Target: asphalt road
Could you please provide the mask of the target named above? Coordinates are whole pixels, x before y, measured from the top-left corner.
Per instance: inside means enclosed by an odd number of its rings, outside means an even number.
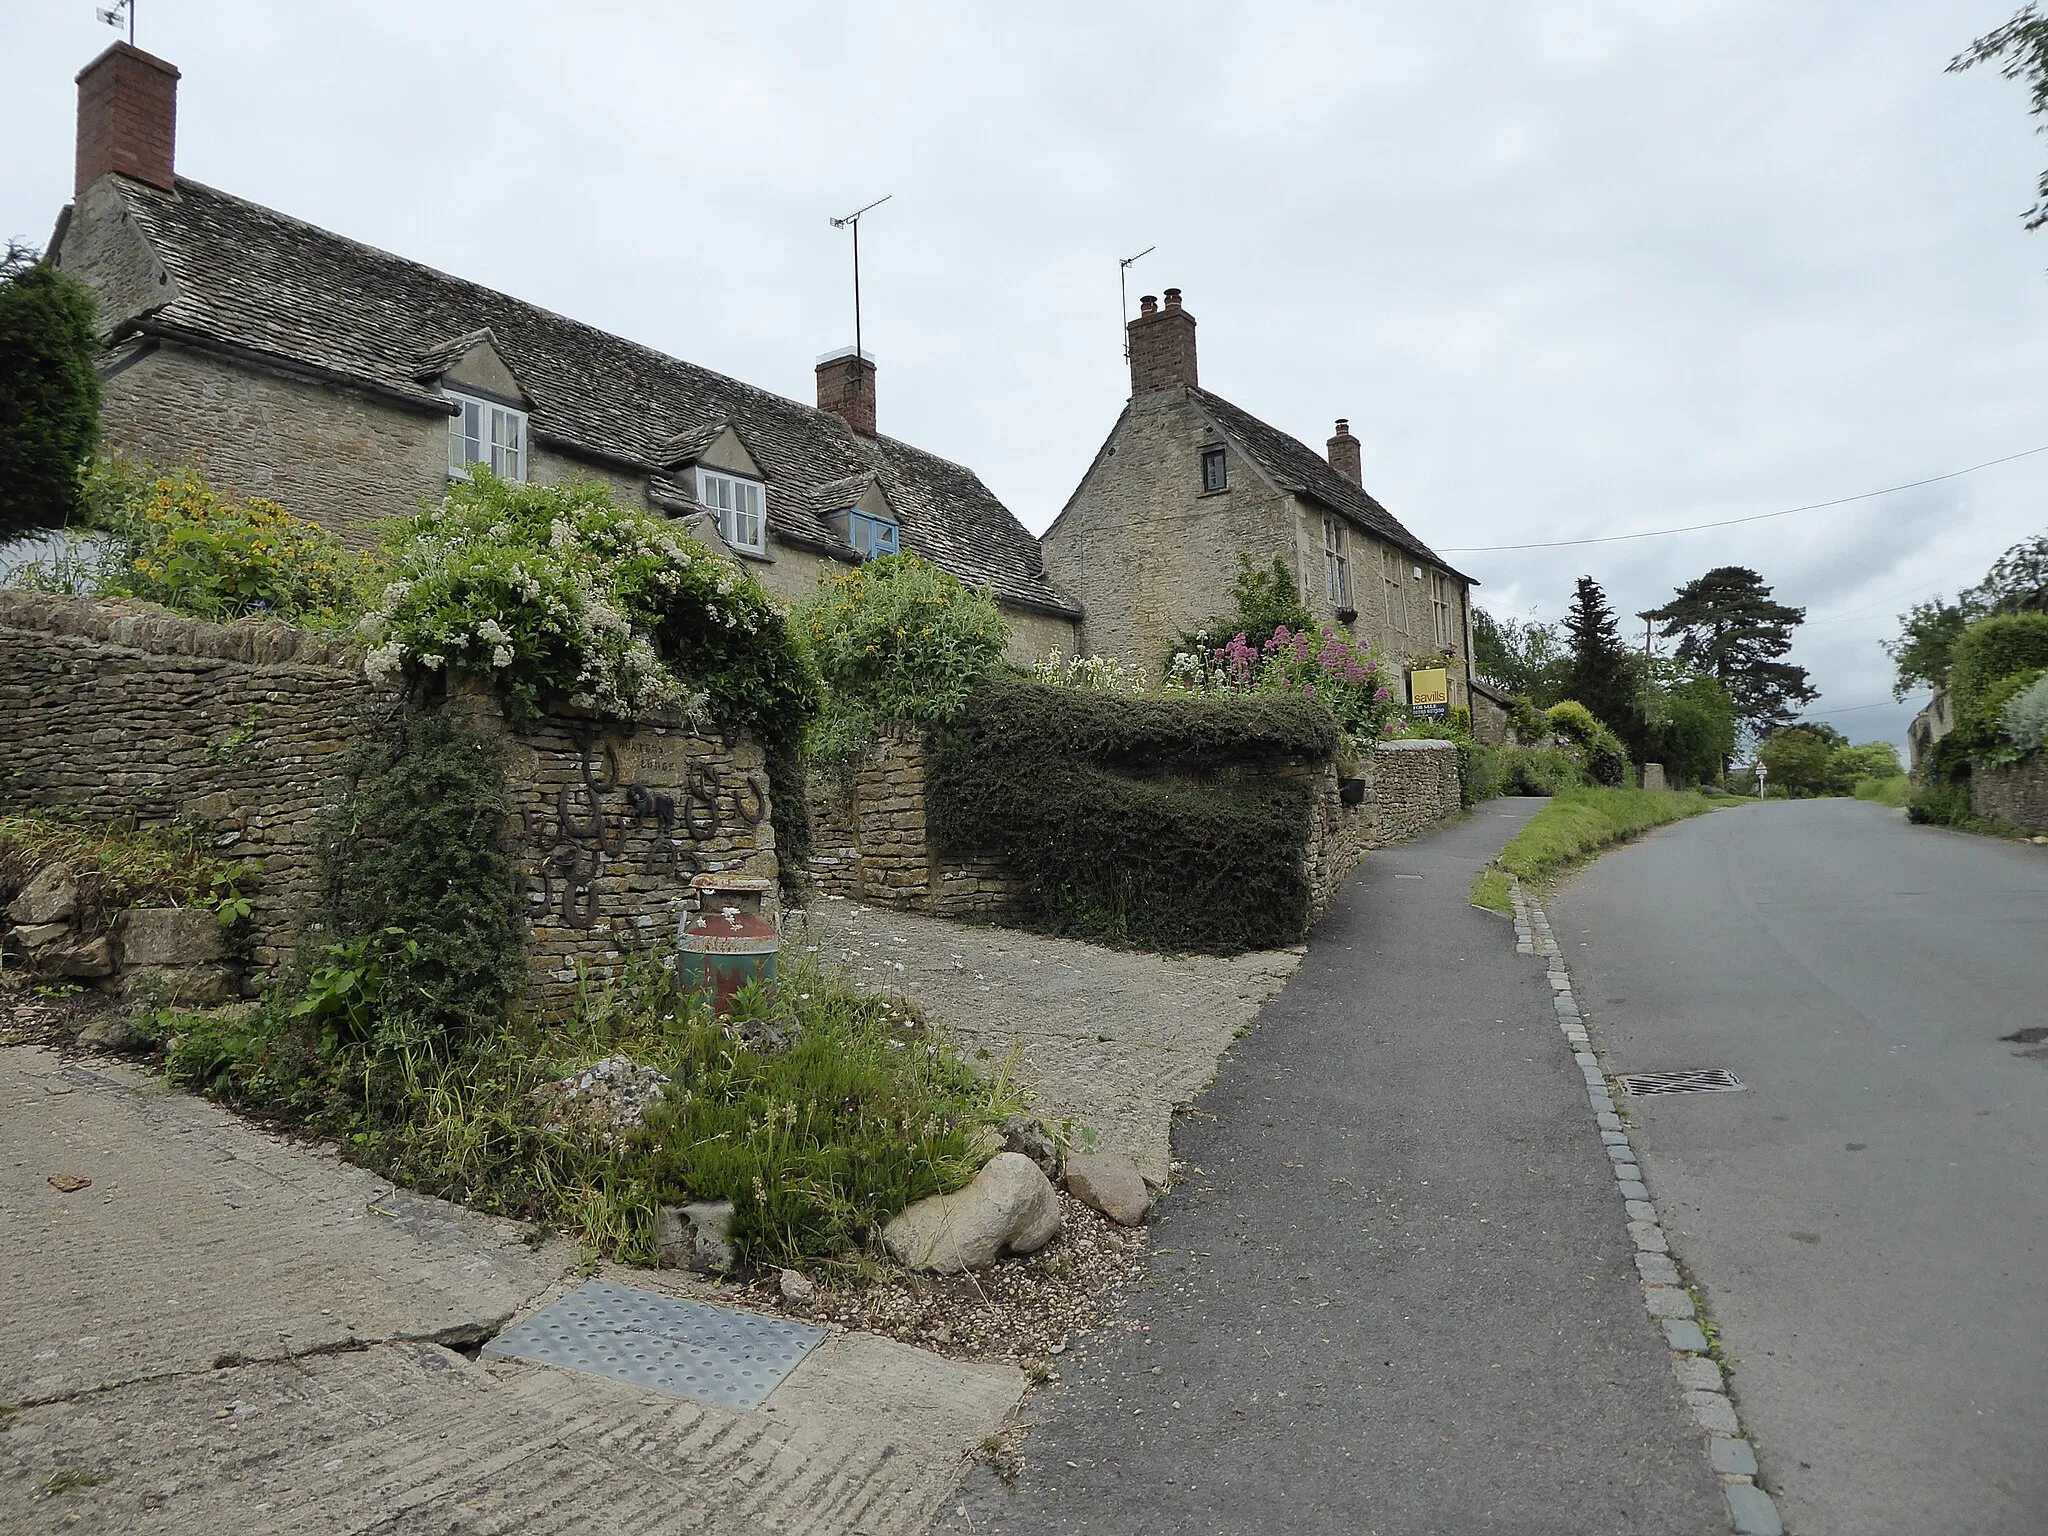
[[[1601,859],[1548,906],[1609,1072],[1725,1066],[1748,1085],[1747,1092],[1637,1100],[1638,1150],[1679,1260],[1703,1291],[1734,1363],[1733,1391],[1789,1530],[1797,1536],[2037,1536],[2048,1531],[2048,1329],[2042,1292],[2048,1248],[2048,1048],[1999,1038],[2048,1024],[2048,850],[1907,825],[1900,814],[1849,800],[1764,804],[1713,814]]]
[[[1645,1314],[1622,1207],[1576,1068],[1561,1043],[1542,959],[1517,954],[1507,921],[1467,905],[1469,881],[1536,804],[1507,800],[1432,838],[1372,855],[1313,936],[1303,965],[1175,1130],[1175,1153],[1193,1166],[1156,1211],[1151,1274],[1053,1390],[1033,1400],[1025,1467],[1012,1491],[978,1472],[941,1528],[950,1532],[1394,1536],[1671,1536],[1728,1530],[1726,1509],[1676,1387],[1664,1342]]]

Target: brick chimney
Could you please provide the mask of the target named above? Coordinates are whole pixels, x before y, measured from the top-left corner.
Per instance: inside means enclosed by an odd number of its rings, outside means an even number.
[[[848,347],[820,358],[816,368],[816,402],[819,409],[838,415],[859,435],[872,438],[877,435],[875,380],[877,366],[873,357]]]
[[[166,190],[174,190],[174,148],[178,70],[170,64],[126,43],[116,42],[76,76],[79,91],[75,191],[80,193],[107,172],[118,172]]]
[[[1355,484],[1362,484],[1361,443],[1350,431],[1347,419],[1339,418],[1335,424],[1335,434],[1327,440],[1327,455],[1329,463],[1336,471]]]
[[[1167,288],[1163,309],[1154,295],[1141,298],[1141,314],[1127,325],[1132,395],[1168,387],[1197,384],[1196,321],[1183,307],[1179,288]]]

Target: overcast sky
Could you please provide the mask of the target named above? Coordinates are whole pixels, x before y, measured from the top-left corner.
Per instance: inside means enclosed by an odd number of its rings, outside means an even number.
[[[1812,619],[1794,650],[1826,695],[1814,711],[1859,739],[1901,736],[1914,704],[1892,707],[1880,641],[1911,599],[1973,581],[2004,547],[2047,526],[2048,453],[1894,496],[1717,532],[1568,549],[1456,553],[1469,547],[1600,536],[1750,515],[1921,479],[2048,444],[2048,238],[2020,227],[2048,143],[2032,135],[2023,89],[1987,71],[1945,76],[1946,60],[2009,13],[2014,0],[1503,0],[1458,4],[691,5],[141,0],[138,43],[181,67],[180,173],[804,400],[816,355],[852,341],[848,241],[826,218],[893,193],[863,227],[865,339],[878,358],[881,429],[973,466],[1034,531],[1054,518],[1123,403],[1116,260],[1149,246],[1130,296],[1178,285],[1198,318],[1203,384],[1318,447],[1341,414],[1363,441],[1366,485],[1417,534],[1483,583],[1477,599],[1499,614],[1560,616],[1576,575],[1594,573],[1627,615],[1716,564],[1751,564]],[[0,232],[43,242],[71,188],[76,71],[111,40],[89,0],[0,0],[10,150],[0,165]]]

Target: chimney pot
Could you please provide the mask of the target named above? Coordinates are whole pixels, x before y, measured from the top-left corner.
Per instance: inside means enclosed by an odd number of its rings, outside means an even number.
[[[872,438],[877,435],[875,376],[878,367],[873,357],[847,348],[820,358],[816,368],[816,401],[819,409],[838,415],[859,435]]]
[[[1340,418],[1335,422],[1336,432],[1327,442],[1327,459],[1334,469],[1355,484],[1362,484],[1361,444],[1349,430],[1348,419]]]
[[[1165,289],[1167,304],[1162,310],[1150,294],[1141,299],[1141,314],[1126,326],[1132,395],[1175,386],[1195,386],[1197,382],[1196,319],[1181,307],[1181,290]]]
[[[116,42],[78,73],[78,114],[74,191],[80,193],[108,172],[117,172],[169,191],[174,189],[177,68],[124,42]]]

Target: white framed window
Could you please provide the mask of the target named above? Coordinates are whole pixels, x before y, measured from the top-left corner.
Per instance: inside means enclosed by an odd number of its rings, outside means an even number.
[[[1432,580],[1436,643],[1441,648],[1452,647],[1452,609],[1449,577],[1439,573],[1434,575]]]
[[[484,464],[498,477],[511,481],[523,481],[526,477],[527,453],[527,418],[524,412],[478,398],[451,393],[447,396],[458,409],[449,417],[449,476],[456,479],[468,479],[471,465]]]
[[[1403,556],[1392,550],[1382,550],[1382,567],[1386,622],[1390,630],[1404,635],[1409,631],[1404,579],[1407,563]]]
[[[764,487],[755,481],[700,468],[698,474],[698,501],[715,515],[720,535],[730,547],[758,554],[765,553],[764,504]]]
[[[1326,588],[1333,608],[1339,611],[1353,611],[1347,530],[1338,518],[1326,516],[1323,521],[1326,569]]]

